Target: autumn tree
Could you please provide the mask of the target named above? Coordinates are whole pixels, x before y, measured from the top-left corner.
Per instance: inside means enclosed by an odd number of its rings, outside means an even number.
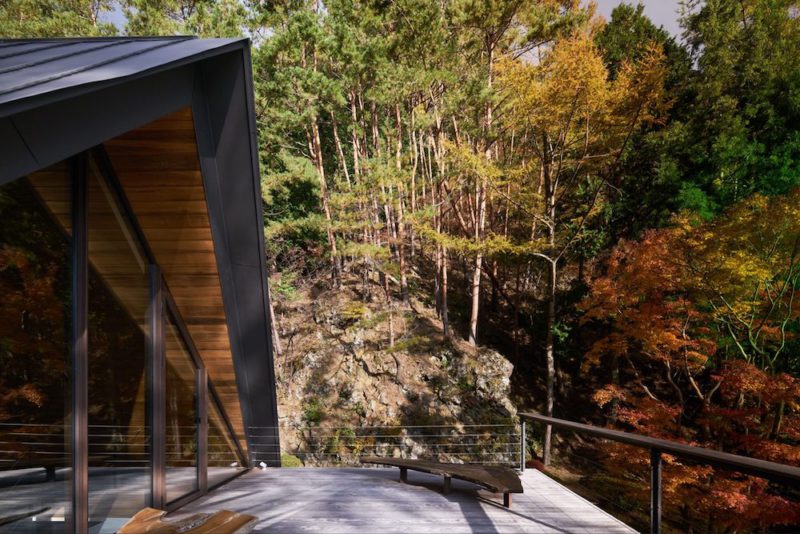
[[[618,162],[633,132],[642,124],[658,120],[663,112],[663,55],[653,47],[638,63],[622,63],[615,79],[611,79],[592,37],[592,26],[556,42],[536,64],[522,59],[505,62],[501,69],[500,82],[506,98],[508,120],[520,134],[519,144],[521,172],[531,185],[526,203],[529,213],[526,239],[529,244],[528,254],[544,263],[547,282],[545,292],[546,311],[544,348],[547,372],[546,414],[552,415],[555,393],[555,329],[557,320],[558,276],[559,265],[569,260],[581,238],[600,213],[609,180],[618,170]],[[545,434],[544,452],[545,465],[550,461],[550,427]]]
[[[586,358],[585,369],[612,368],[607,384],[595,392],[594,400],[608,411],[611,420],[649,435],[710,447],[791,464],[800,458],[796,445],[800,382],[796,379],[797,361],[795,356],[800,313],[797,298],[800,269],[798,265],[798,198],[797,191],[786,197],[769,198],[757,195],[734,205],[713,221],[701,225],[687,216],[677,219],[671,228],[647,231],[639,242],[625,241],[610,256],[603,275],[592,281],[592,292],[584,303],[586,327],[604,325]],[[715,521],[732,528],[763,528],[798,521],[800,509],[761,481],[717,473],[709,468],[683,465],[678,459],[669,459],[669,470],[675,482],[666,487],[670,498],[690,523]],[[614,453],[608,458],[613,469],[633,469],[634,457]],[[713,479],[714,499],[702,497]],[[699,506],[687,506],[697,498]]]

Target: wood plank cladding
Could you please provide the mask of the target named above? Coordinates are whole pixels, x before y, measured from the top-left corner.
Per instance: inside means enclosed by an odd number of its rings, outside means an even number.
[[[194,122],[189,107],[108,141],[104,144],[116,173],[159,266],[192,338],[224,405],[225,410],[244,448],[244,431],[219,277],[195,139]]]

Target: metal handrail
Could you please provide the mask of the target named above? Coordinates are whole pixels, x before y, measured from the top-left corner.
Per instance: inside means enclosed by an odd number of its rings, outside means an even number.
[[[560,419],[543,415],[533,412],[519,412],[520,417],[555,427],[610,440],[650,450],[651,482],[651,533],[657,534],[661,532],[661,478],[662,454],[667,454],[701,463],[767,479],[785,484],[800,486],[800,468],[792,466],[684,444],[672,441]]]

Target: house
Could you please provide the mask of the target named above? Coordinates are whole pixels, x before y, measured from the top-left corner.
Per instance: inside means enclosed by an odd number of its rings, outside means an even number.
[[[275,451],[256,460],[280,465],[256,131],[249,48],[247,39],[144,38],[0,40],[0,412],[0,525],[13,518],[12,531],[96,532],[146,506],[173,510],[240,474],[253,464],[250,442],[256,436]]]

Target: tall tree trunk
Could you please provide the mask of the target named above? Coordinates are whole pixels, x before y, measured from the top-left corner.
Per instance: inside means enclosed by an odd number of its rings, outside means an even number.
[[[443,328],[443,332],[445,337],[449,336],[450,333],[448,311],[448,254],[446,246],[442,246],[441,278],[441,317]]]
[[[402,128],[400,108],[399,104],[395,104],[396,133],[396,148],[395,159],[398,183],[395,201],[395,214],[397,226],[397,249],[399,268],[401,296],[403,304],[407,307],[409,304],[409,298],[406,268],[405,245],[405,224],[403,218],[403,206],[402,199],[404,192],[402,174]]]
[[[488,185],[487,178],[483,176],[476,180],[476,208],[474,240],[479,249],[476,255],[473,268],[471,288],[471,307],[468,342],[474,347],[477,343],[477,326],[479,314],[480,298],[480,290],[482,271],[483,254],[480,249],[485,229]],[[493,123],[493,105],[490,97],[486,107],[485,124],[483,139],[484,155],[488,162],[493,159],[493,152],[491,148],[490,133]],[[491,92],[493,85],[493,79],[494,45],[491,40],[487,38],[488,66],[487,88]]]
[[[557,176],[553,176],[553,162],[548,148],[549,142],[547,135],[543,135],[543,158],[542,162],[546,212],[549,223],[548,228],[548,241],[550,257],[547,259],[548,275],[545,349],[546,367],[546,416],[553,416],[556,373],[555,368],[554,341],[554,331],[556,315],[557,263],[559,258],[555,251],[556,237],[556,188]],[[551,450],[552,426],[546,425],[543,449],[543,462],[546,466],[550,464]]]
[[[330,114],[337,153],[340,163],[340,167],[342,170],[349,190],[353,190],[348,167],[344,154],[341,141],[339,135],[337,122],[334,114],[331,110]]]
[[[340,284],[339,268],[338,261],[338,255],[334,233],[333,233],[331,212],[329,200],[329,194],[326,179],[321,150],[321,144],[318,125],[315,118],[311,123],[311,129],[307,133],[309,147],[319,179],[324,213],[326,221],[326,232],[330,255],[332,271],[332,276],[334,287],[338,288]]]
[[[555,368],[554,345],[554,333],[556,305],[557,260],[554,258],[550,260],[548,282],[548,300],[547,305],[545,350],[546,366],[546,415],[552,418],[554,405],[555,383],[556,373]],[[546,467],[550,464],[551,454],[552,425],[546,425],[543,449],[543,462]]]
[[[276,361],[282,356],[282,348],[278,332],[279,331],[277,318],[275,314],[271,291],[269,284],[267,284],[267,294],[269,306],[270,319],[273,342],[273,345]]]
[[[477,345],[477,327],[479,311],[480,297],[480,288],[482,269],[483,254],[479,251],[474,260],[471,285],[471,308],[468,339],[469,344],[473,346]]]

